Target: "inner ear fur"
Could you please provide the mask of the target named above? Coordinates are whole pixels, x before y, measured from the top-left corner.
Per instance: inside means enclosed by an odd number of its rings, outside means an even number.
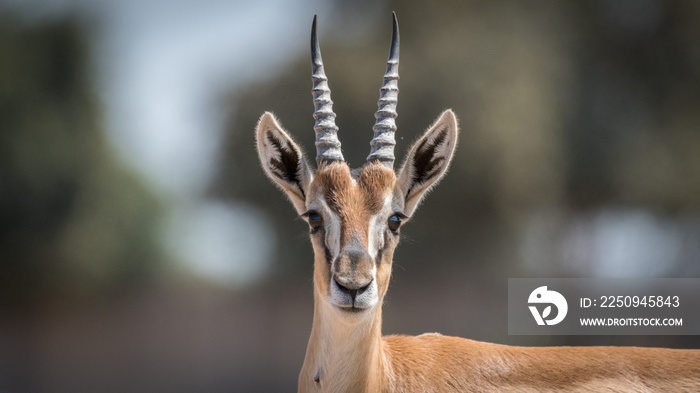
[[[405,200],[404,214],[411,216],[421,200],[422,196],[442,178],[446,172],[452,159],[458,138],[458,126],[456,117],[451,110],[446,110],[439,118],[414,144],[410,150],[399,174],[398,186]]]
[[[301,149],[280,125],[272,113],[266,111],[258,122],[256,133],[256,140],[258,153],[261,164],[269,178],[275,182],[287,195],[294,205],[299,214],[305,213],[305,201],[308,188],[313,176]]]

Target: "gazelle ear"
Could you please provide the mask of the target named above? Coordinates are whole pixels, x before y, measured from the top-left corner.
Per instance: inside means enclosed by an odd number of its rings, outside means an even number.
[[[265,112],[258,123],[256,134],[257,149],[262,166],[269,178],[275,182],[287,195],[294,205],[299,214],[303,214],[306,210],[305,201],[308,187],[311,182],[313,175],[299,147],[279,124],[275,118],[270,112]]]
[[[446,110],[439,118],[412,147],[400,172],[397,185],[405,199],[404,214],[410,217],[412,215],[424,194],[443,177],[453,156],[458,137],[458,127],[456,118],[452,110]]]

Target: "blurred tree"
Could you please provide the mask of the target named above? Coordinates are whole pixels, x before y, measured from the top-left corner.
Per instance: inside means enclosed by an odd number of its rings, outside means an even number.
[[[700,113],[696,110],[700,102],[700,51],[694,41],[700,33],[700,4],[696,2],[674,1],[608,1],[585,3],[576,8],[577,51],[573,57],[578,83],[575,112],[567,132],[568,181],[567,192],[570,203],[584,207],[593,207],[611,203],[646,208],[675,215],[700,212],[700,156],[696,153],[700,142]]]
[[[517,242],[514,237],[523,219],[539,209],[593,209],[612,204],[636,206],[667,212],[700,212],[700,162],[695,148],[700,145],[700,80],[700,56],[697,47],[699,4],[680,1],[652,1],[636,2],[607,0],[596,2],[432,2],[406,1],[355,8],[338,1],[335,20],[320,21],[322,49],[345,157],[354,168],[365,159],[390,36],[389,9],[395,9],[400,21],[402,42],[397,154],[403,153],[414,139],[444,108],[453,108],[461,119],[461,142],[450,174],[404,231],[406,236],[418,238],[425,247],[399,248],[396,260],[403,266],[458,266],[469,271],[484,266],[517,269]],[[245,201],[260,207],[274,218],[279,241],[277,272],[282,276],[297,270],[308,276],[311,268],[311,251],[303,240],[304,225],[294,220],[293,209],[285,204],[259,168],[253,142],[253,127],[263,110],[272,110],[308,151],[307,157],[313,162],[313,126],[308,53],[291,60],[283,73],[238,92],[232,99],[235,112],[230,118],[223,161],[212,192],[222,198]],[[358,12],[365,14],[375,32],[350,40],[323,28]],[[386,19],[368,16],[385,12]]]
[[[105,138],[98,97],[94,93],[88,46],[79,23],[72,19],[26,24],[6,13],[0,25],[0,273],[0,303],[21,304],[35,297],[62,293],[85,294],[108,293],[131,286],[150,276],[163,258],[157,242],[158,225],[161,209],[158,201],[137,176],[124,168],[113,154]]]

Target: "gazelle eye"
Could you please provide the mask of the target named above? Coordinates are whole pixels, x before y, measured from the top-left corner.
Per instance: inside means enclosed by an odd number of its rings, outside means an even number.
[[[312,232],[314,232],[321,228],[322,224],[322,218],[320,214],[314,211],[311,211],[304,214],[310,226]]]
[[[397,232],[402,222],[402,218],[399,214],[395,214],[391,216],[390,216],[388,221],[388,225],[389,229],[393,232]]]

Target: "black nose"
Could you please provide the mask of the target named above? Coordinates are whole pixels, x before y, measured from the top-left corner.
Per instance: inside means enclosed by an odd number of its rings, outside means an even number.
[[[366,291],[369,287],[372,281],[370,281],[364,285],[350,282],[347,282],[343,284],[339,281],[337,276],[334,276],[334,280],[338,287],[341,291],[350,295],[352,299],[353,303],[354,303],[357,295],[362,293]]]

